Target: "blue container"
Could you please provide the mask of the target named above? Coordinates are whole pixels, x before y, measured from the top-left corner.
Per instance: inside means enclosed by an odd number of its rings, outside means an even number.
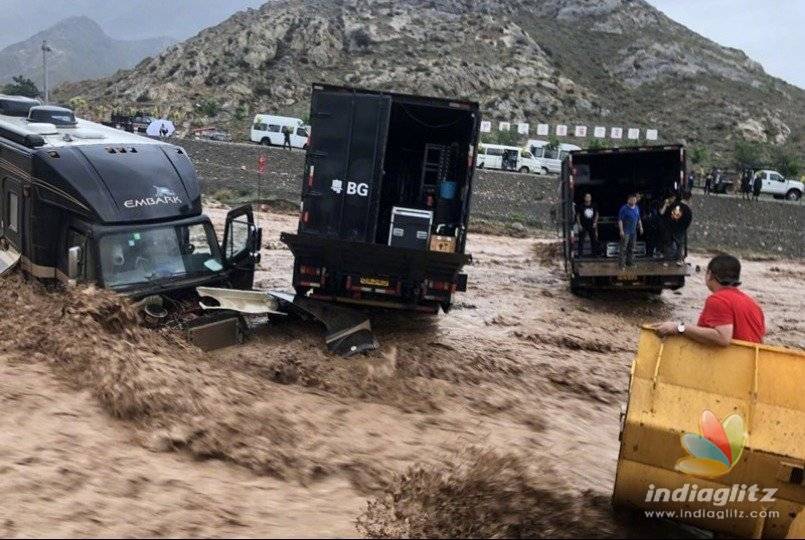
[[[456,181],[442,181],[440,185],[440,199],[450,200],[454,199],[456,195],[457,185]]]

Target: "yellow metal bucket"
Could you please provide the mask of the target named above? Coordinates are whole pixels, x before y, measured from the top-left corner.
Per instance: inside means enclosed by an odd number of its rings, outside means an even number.
[[[646,327],[641,331],[637,354],[632,367],[628,407],[622,425],[620,450],[613,499],[614,504],[642,508],[649,517],[672,519],[730,535],[771,538],[800,537],[805,533],[803,506],[805,502],[805,351],[739,342],[724,348],[698,344],[682,336],[663,340]]]

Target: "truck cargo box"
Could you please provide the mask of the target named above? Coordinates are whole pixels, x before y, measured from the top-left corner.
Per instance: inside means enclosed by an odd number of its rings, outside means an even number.
[[[314,293],[336,300],[383,304],[398,307],[428,306],[449,308],[452,291],[463,288],[465,277],[458,272],[468,259],[464,256],[480,117],[477,103],[354,89],[316,84],[313,88],[310,113],[311,133],[302,184],[302,200],[298,234],[281,236],[295,253],[294,286],[301,293]],[[381,286],[357,287],[361,279]]]
[[[561,182],[561,220],[564,239],[563,253],[572,291],[599,289],[639,289],[659,292],[663,289],[677,289],[683,286],[690,267],[659,253],[668,246],[667,238],[663,240],[662,222],[651,215],[651,210],[660,208],[663,200],[669,197],[679,198],[690,192],[687,186],[685,148],[680,145],[664,145],[572,151],[563,164]],[[621,269],[618,261],[620,253],[620,238],[617,214],[631,192],[642,195],[638,205],[646,234],[638,235],[634,252],[635,264],[632,268]],[[576,209],[587,193],[591,194],[593,205],[598,209],[598,245],[594,246],[588,235],[583,245],[579,247],[576,220]],[[681,251],[687,255],[687,241],[685,237]]]

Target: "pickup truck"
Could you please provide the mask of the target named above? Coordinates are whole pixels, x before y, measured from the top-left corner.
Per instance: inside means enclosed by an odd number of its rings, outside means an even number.
[[[761,193],[769,194],[778,199],[784,198],[788,200],[796,201],[800,199],[805,191],[803,182],[795,180],[786,179],[783,175],[776,171],[772,170],[760,170],[755,174],[755,178],[760,177],[762,181]]]

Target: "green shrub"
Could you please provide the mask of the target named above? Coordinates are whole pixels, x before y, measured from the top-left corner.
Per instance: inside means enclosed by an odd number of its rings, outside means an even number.
[[[783,147],[773,149],[771,159],[772,167],[787,178],[797,178],[802,168],[801,164],[797,155],[790,149]]]
[[[32,80],[20,75],[12,78],[13,83],[9,83],[2,87],[2,93],[10,95],[16,95],[34,98],[38,97],[41,93],[36,85]]]
[[[220,109],[220,105],[213,99],[207,99],[199,105],[199,111],[208,117],[216,117]]]

